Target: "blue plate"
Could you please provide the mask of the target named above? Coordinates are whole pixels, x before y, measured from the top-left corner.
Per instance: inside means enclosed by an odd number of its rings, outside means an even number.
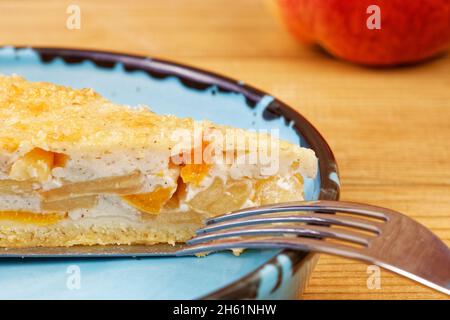
[[[48,81],[78,88],[87,87],[92,88],[114,102],[132,105],[146,104],[158,113],[203,119],[244,128],[265,129],[279,129],[281,138],[313,148],[319,157],[320,173],[316,179],[308,179],[305,184],[307,199],[337,199],[339,194],[339,183],[336,164],[328,145],[312,125],[296,112],[278,100],[241,82],[186,66],[156,59],[105,52],[50,48],[22,48],[2,47],[0,51],[0,72],[4,74],[18,74],[32,81]],[[0,299],[185,299],[208,298],[295,298],[299,289],[306,280],[315,260],[313,255],[307,252],[267,250],[248,250],[238,258],[229,253],[218,253],[202,258],[185,257],[181,258],[97,259],[5,259],[0,261]]]

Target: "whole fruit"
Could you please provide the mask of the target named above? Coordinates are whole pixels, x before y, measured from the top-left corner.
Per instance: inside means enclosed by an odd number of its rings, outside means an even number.
[[[289,30],[300,41],[310,43],[317,43],[335,56],[354,62],[369,65],[396,65],[417,62],[431,57],[443,52],[449,48],[450,42],[450,0],[269,0],[274,2]]]

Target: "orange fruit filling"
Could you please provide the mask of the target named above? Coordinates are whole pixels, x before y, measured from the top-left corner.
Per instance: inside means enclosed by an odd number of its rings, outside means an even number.
[[[249,197],[251,193],[252,189],[251,183],[246,180],[230,180],[225,184],[221,179],[216,177],[211,185],[206,189],[195,195],[193,199],[188,202],[189,206],[196,211],[211,214],[221,214],[233,211],[241,208]]]
[[[210,168],[210,166],[206,164],[202,163],[203,164],[187,164],[182,166],[180,171],[180,175],[183,180],[184,183],[191,183],[197,186],[198,186],[208,173]]]
[[[210,155],[205,155],[205,149],[208,147],[209,143],[205,141],[202,141],[202,145],[200,150],[191,149],[188,159],[184,159],[184,154],[179,155],[181,161],[180,168],[180,175],[184,183],[191,183],[198,186],[208,173],[211,166],[205,163],[205,156],[212,156]],[[201,151],[201,163],[195,163],[196,159],[196,151]],[[170,162],[172,163],[173,158]]]
[[[171,197],[165,204],[163,208],[163,210],[172,210],[180,207],[181,201],[185,198],[186,194],[186,185],[180,177],[179,177],[177,182],[177,186],[176,190]]]
[[[22,181],[27,180],[36,180],[42,182],[47,181],[51,174],[51,170],[55,167],[63,167],[68,160],[68,156],[65,155],[44,150],[40,148],[34,148],[19,159],[11,166],[10,177],[16,180]]]
[[[2,211],[0,214],[0,220],[10,220],[16,222],[27,224],[43,225],[47,225],[54,224],[62,220],[66,217],[66,214],[58,213],[47,213],[43,214],[30,212],[20,211]]]
[[[132,206],[141,211],[151,214],[158,214],[171,197],[173,189],[171,188],[164,188],[160,187],[151,192],[147,193],[130,195],[122,196],[122,199],[128,203]]]
[[[66,164],[69,159],[69,156],[66,155],[61,153],[53,153],[54,156],[53,167],[60,167],[64,168]]]
[[[273,203],[279,203],[283,202],[296,201],[302,198],[303,194],[303,178],[300,174],[296,174],[288,179],[279,180],[282,178],[276,176],[265,179],[257,180],[254,186],[255,191],[254,200],[257,204],[262,205]]]

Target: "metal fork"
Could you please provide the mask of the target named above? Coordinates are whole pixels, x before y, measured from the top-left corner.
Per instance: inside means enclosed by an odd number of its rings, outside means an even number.
[[[187,242],[188,246],[177,252],[177,255],[189,255],[238,248],[286,248],[326,253],[364,261],[387,269],[444,293],[450,296],[450,250],[439,238],[426,228],[405,215],[389,209],[364,204],[336,201],[309,201],[284,203],[245,209],[206,220],[207,226],[197,231],[197,236]]]

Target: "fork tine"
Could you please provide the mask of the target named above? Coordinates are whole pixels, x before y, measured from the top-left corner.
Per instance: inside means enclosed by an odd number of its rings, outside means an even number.
[[[390,215],[388,210],[384,208],[373,206],[349,202],[318,200],[320,201],[307,201],[284,203],[248,208],[217,216],[206,220],[206,224],[211,224],[229,220],[262,214],[286,212],[313,211],[318,211],[328,213],[342,212],[384,220],[388,220]]]
[[[289,214],[260,217],[248,217],[229,221],[225,221],[207,225],[206,227],[196,230],[197,234],[209,233],[210,232],[237,227],[261,224],[280,223],[313,223],[323,225],[336,225],[355,228],[368,231],[379,234],[381,225],[381,223],[355,218],[332,215],[325,215],[310,213],[312,214],[301,214],[297,215]]]
[[[199,235],[187,241],[188,246],[209,241],[238,236],[258,236],[277,235],[292,234],[302,236],[321,238],[331,238],[343,240],[358,244],[365,246],[369,245],[370,238],[362,234],[353,232],[346,230],[337,230],[332,228],[309,225],[307,226],[281,226],[237,228],[229,230],[212,232]]]
[[[287,248],[296,250],[313,251],[330,254],[339,255],[350,258],[359,259],[365,259],[366,257],[363,252],[357,248],[352,247],[335,243],[329,243],[323,240],[300,237],[291,238],[285,237],[266,237],[268,238],[252,239],[222,239],[190,246],[181,250],[176,253],[177,256],[183,256],[220,251],[230,249],[278,249]]]

